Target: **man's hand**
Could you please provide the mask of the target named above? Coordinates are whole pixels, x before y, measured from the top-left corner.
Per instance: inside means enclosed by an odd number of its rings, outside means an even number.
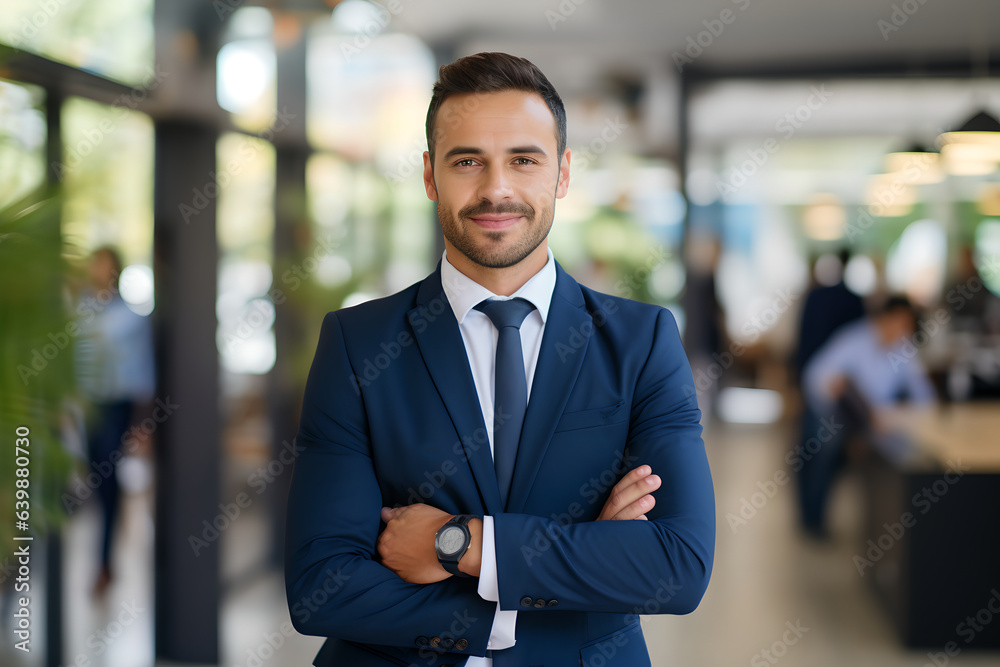
[[[409,583],[431,583],[443,580],[451,576],[439,563],[434,545],[436,532],[453,516],[439,509],[421,503],[397,508],[382,508],[381,518],[387,525],[377,541],[377,550],[383,565]],[[472,543],[460,563],[460,570],[478,577],[482,546],[482,522],[477,519],[468,524],[472,535]]]
[[[614,487],[597,520],[647,520],[645,514],[653,508],[655,500],[651,493],[660,487],[661,479],[656,475],[651,474],[651,468],[647,465],[642,465],[627,473]]]
[[[381,519],[387,524],[376,545],[382,564],[410,583],[431,583],[443,580],[451,576],[438,562],[434,541],[436,533],[453,516],[443,511],[425,504],[421,503],[397,508],[382,508]],[[645,515],[656,503],[651,493],[660,487],[661,479],[652,473],[649,465],[643,465],[629,472],[617,483],[597,520],[647,520]],[[482,520],[474,519],[468,524],[472,538],[470,547],[459,563],[459,569],[472,576],[479,576],[482,552]]]

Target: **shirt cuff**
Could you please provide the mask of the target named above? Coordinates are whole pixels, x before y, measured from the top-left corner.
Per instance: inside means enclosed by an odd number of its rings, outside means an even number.
[[[498,602],[487,648],[491,650],[499,650],[512,647],[515,643],[515,629],[517,610],[504,611],[500,609],[499,598],[499,589],[494,534],[493,518],[489,516],[483,516],[483,523],[481,568],[477,592],[484,600]]]

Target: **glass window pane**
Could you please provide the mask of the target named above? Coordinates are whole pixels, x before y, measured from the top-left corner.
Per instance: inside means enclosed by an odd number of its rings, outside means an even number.
[[[63,233],[67,245],[82,257],[92,249],[108,243],[117,247],[126,266],[135,262],[149,268],[152,260],[154,127],[147,115],[117,106],[110,106],[79,98],[69,98],[63,106],[63,161],[55,166],[62,176],[65,195],[63,215]]]
[[[886,262],[886,277],[889,288],[894,292],[904,293],[917,304],[926,307],[932,306],[940,297],[944,283],[947,241],[946,232],[942,224],[933,220],[921,220],[909,224],[902,234],[889,250]]]
[[[977,227],[975,239],[976,267],[985,286],[995,294],[1000,295],[1000,220],[990,219],[984,221]]]
[[[43,110],[44,92],[37,87],[0,80],[0,209],[42,185],[45,181],[45,162],[46,122]]]
[[[223,369],[233,373],[263,374],[269,371],[275,362],[274,305],[269,295],[273,280],[274,184],[276,161],[274,147],[264,140],[239,133],[228,133],[221,137],[217,146],[218,176],[206,189],[206,197],[210,186],[218,198],[218,215],[217,230],[220,256],[217,309],[218,323],[217,341]]]
[[[153,0],[50,0],[46,3],[35,0],[4,0],[0,18],[0,40],[19,49],[25,50],[129,84],[139,84],[149,79],[153,61]]]
[[[276,116],[277,83],[276,74],[276,57],[274,41],[274,20],[271,13],[263,7],[243,7],[234,12],[227,24],[217,59],[217,97],[219,105],[231,113],[233,122],[237,127],[252,132],[262,132],[274,123]]]
[[[393,34],[371,36],[337,33],[330,24],[314,30],[309,39],[307,68],[308,82],[308,136],[313,145],[338,151],[351,159],[377,160],[381,170],[388,174],[411,173],[419,156],[426,148],[423,123],[436,71],[432,53],[421,41],[409,35]]]

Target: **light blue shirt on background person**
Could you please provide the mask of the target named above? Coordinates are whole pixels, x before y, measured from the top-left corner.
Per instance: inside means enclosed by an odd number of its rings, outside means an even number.
[[[77,319],[81,330],[76,342],[76,372],[81,391],[87,399],[96,403],[107,403],[126,400],[140,403],[152,400],[155,390],[155,369],[150,318],[133,312],[121,297],[115,294],[105,306],[96,301],[90,318],[83,314]]]
[[[838,376],[849,379],[873,408],[891,405],[903,397],[914,404],[928,404],[936,400],[936,394],[918,357],[908,339],[902,339],[888,345],[883,342],[875,323],[866,318],[841,327],[813,357],[806,365],[803,375],[803,389],[807,403],[814,412],[829,412],[836,403],[829,387]]]

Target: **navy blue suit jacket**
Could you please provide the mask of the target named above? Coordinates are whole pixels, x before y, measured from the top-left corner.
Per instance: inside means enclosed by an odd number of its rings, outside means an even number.
[[[501,607],[518,611],[515,647],[494,654],[494,665],[649,665],[638,614],[687,614],[699,605],[710,576],[714,553],[715,515],[712,482],[704,448],[694,384],[673,317],[667,309],[598,293],[577,283],[557,264],[557,278],[536,367],[507,507],[502,507],[482,413],[459,327],[441,285],[440,270],[400,293],[327,314],[307,384],[297,444],[301,447],[291,483],[287,520],[286,591],[293,624],[300,633],[329,637],[315,665],[463,665],[469,655],[485,655],[496,606],[477,595],[478,579],[453,577],[430,585],[409,584],[379,563],[375,544],[380,531],[380,507],[424,502],[448,512],[493,516]],[[623,473],[645,463],[663,479],[647,521],[594,521]]]

